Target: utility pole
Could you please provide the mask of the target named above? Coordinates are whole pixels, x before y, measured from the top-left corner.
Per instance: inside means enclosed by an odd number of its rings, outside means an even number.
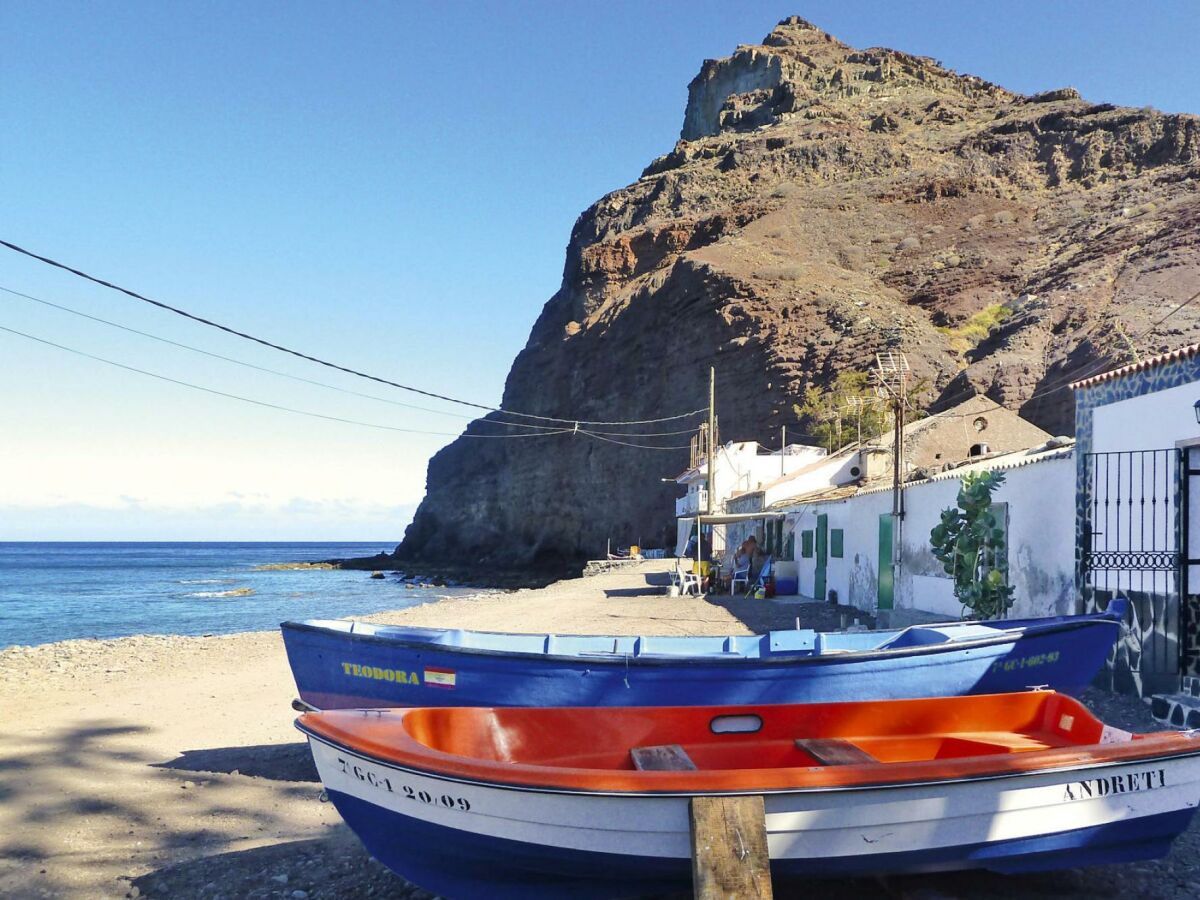
[[[897,349],[876,353],[876,370],[875,375],[882,399],[890,399],[894,414],[895,430],[893,448],[893,507],[892,511],[893,571],[893,581],[898,583],[902,561],[904,510],[903,492],[904,470],[904,430],[907,399],[907,381],[911,371],[906,356]]]
[[[904,466],[904,430],[907,401],[907,383],[911,370],[905,354],[898,351],[887,351],[876,354],[876,366],[875,377],[885,397],[890,399],[894,415],[893,474],[893,515],[900,521],[904,515],[903,496]]]
[[[781,427],[781,444],[780,448],[781,468],[781,478],[785,473],[785,453],[787,444],[786,439],[786,424]]]
[[[715,367],[710,367],[709,403],[708,408],[708,449],[707,472],[707,497],[706,512],[709,516],[713,513],[715,476],[716,425],[715,418]]]

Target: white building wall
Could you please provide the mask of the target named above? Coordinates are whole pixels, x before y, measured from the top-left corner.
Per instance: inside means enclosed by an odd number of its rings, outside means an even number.
[[[718,513],[727,511],[726,504],[730,497],[759,489],[764,485],[816,462],[827,455],[825,449],[800,445],[789,445],[787,453],[759,454],[759,444],[752,442],[729,443],[717,449],[713,481],[713,511]],[[706,463],[678,481],[687,489],[687,495],[676,500],[676,516],[708,512],[702,494],[708,488]]]
[[[813,463],[827,454],[822,448],[792,445],[786,454],[759,454],[759,444],[750,442],[728,444],[717,451],[717,499],[718,505],[734,494],[757,490],[762,486]]]
[[[1200,425],[1197,421],[1193,406],[1200,398],[1200,384],[1191,383],[1096,407],[1093,411],[1092,452],[1174,448],[1178,441],[1200,438]]]
[[[776,485],[771,485],[765,490],[764,504],[768,507],[795,497],[834,485],[848,483],[854,479],[850,469],[860,465],[858,452],[830,457],[826,463],[792,480]]]
[[[995,502],[1007,504],[1009,577],[1015,589],[1014,604],[1008,615],[1013,618],[1076,613],[1074,578],[1074,508],[1075,472],[1073,456],[1045,461],[1005,471],[1006,482],[994,495]],[[963,611],[953,593],[953,584],[931,552],[928,538],[943,509],[955,506],[961,479],[950,478],[913,485],[905,490],[906,515],[898,533],[900,565],[894,591],[895,618],[903,621],[905,612],[957,619]],[[880,516],[892,512],[892,492],[881,490],[834,502],[806,505],[792,513],[797,532],[816,528],[816,514],[827,513],[829,529],[842,528],[844,535],[843,559],[829,558],[826,572],[827,589],[837,591],[838,600],[874,614],[877,609]],[[814,592],[816,558],[801,559],[799,533],[796,540],[800,593],[810,597]]]
[[[1177,492],[1176,471],[1168,453],[1135,454],[1123,457],[1097,457],[1088,476],[1094,503],[1088,514],[1092,528],[1101,534],[1097,546],[1122,547],[1130,550],[1155,549],[1164,545],[1164,535],[1173,534]],[[1200,385],[1191,383],[1093,408],[1092,452],[1099,454],[1127,451],[1173,451],[1179,443],[1200,440],[1200,429],[1193,406],[1200,397]],[[1190,515],[1195,516],[1200,509],[1196,501],[1200,491],[1193,491]],[[1190,558],[1196,558],[1200,535],[1193,535]],[[1190,567],[1189,578],[1200,576],[1199,567]],[[1191,450],[1192,465],[1196,465],[1197,453]],[[1131,516],[1130,510],[1140,507],[1138,516]],[[1105,544],[1104,533],[1108,532],[1112,542]],[[1123,500],[1127,513],[1121,514]]]
[[[825,449],[797,445],[793,445],[786,454],[756,455],[749,460],[749,471],[745,480],[748,486],[742,490],[756,490],[769,483],[818,461],[827,455]]]

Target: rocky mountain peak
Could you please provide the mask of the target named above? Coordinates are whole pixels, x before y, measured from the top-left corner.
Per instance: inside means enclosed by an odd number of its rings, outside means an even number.
[[[799,16],[791,16],[781,20],[778,24],[764,40],[762,44],[772,46],[803,46],[809,44],[827,43],[841,45],[835,37]]]
[[[689,98],[680,139],[690,141],[730,131],[746,131],[777,123],[790,114],[799,114],[817,105],[833,103],[848,110],[903,105],[905,100],[927,103],[947,95],[969,102],[1009,100],[1017,96],[974,76],[960,76],[931,59],[884,48],[855,50],[797,16],[785,19],[758,45],[740,46],[731,56],[716,60],[706,60],[689,86]]]
[[[1071,377],[1200,339],[1200,304],[1181,306],[1200,286],[1200,118],[1087,102],[1071,87],[1024,96],[900,50],[851,48],[799,18],[785,20],[760,43],[704,63],[690,87],[681,140],[631,184],[608,193],[580,215],[570,236],[561,287],[546,303],[508,377],[502,405],[525,412],[600,421],[649,420],[703,406],[709,366],[715,367],[721,435],[777,447],[780,426],[801,441],[807,425],[794,411],[808,387],[827,387],[843,372],[868,369],[879,349],[904,349],[933,409],[945,409],[978,394],[1009,407],[1053,434],[1073,428]],[[430,461],[428,491],[401,549],[408,556],[442,555],[522,561],[578,557],[602,549],[606,539],[647,544],[672,529],[673,488],[659,482],[687,465],[686,436],[615,427],[600,439],[578,434],[521,440],[457,441]],[[495,416],[469,426],[475,433],[496,432]]]

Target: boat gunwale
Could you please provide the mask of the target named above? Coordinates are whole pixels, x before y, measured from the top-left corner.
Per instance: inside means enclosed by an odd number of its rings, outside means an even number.
[[[636,798],[645,796],[655,798],[709,796],[778,795],[915,788],[1002,780],[1068,772],[1081,772],[1200,756],[1200,738],[1193,737],[1194,731],[1168,731],[1148,733],[1132,745],[1177,743],[1180,738],[1190,738],[1196,742],[1192,748],[1181,747],[1176,751],[1103,758],[1091,762],[987,772],[921,780],[896,780],[805,786],[727,788],[708,789],[636,787],[624,789],[575,787],[561,785],[488,780],[428,769],[370,755],[303,725],[300,717],[295,720],[294,727],[310,739],[364,761],[390,769],[442,781],[491,789],[533,793]],[[743,771],[747,770],[703,770],[695,772],[652,771],[619,772],[624,776],[650,782],[671,779],[695,779],[718,772]],[[1125,744],[1092,744],[1074,748],[1052,748],[1022,753],[1021,757],[1039,757],[1061,755],[1064,751],[1106,747],[1111,748],[1129,746]],[[767,772],[806,771],[826,768],[817,766],[750,770]],[[927,765],[946,761],[931,760],[909,765]],[[864,766],[842,766],[841,770],[860,769]],[[610,775],[608,770],[573,770],[577,771],[602,771]],[[959,760],[987,758],[993,757],[972,757]]]
[[[583,655],[468,647],[431,643],[400,637],[344,632],[324,626],[310,624],[306,621],[286,621],[280,624],[281,633],[286,634],[288,630],[334,636],[339,639],[457,655],[546,660],[591,665],[633,666],[784,665],[840,664],[906,657],[914,657],[1014,643],[1028,637],[1037,637],[1099,625],[1121,626],[1121,620],[1104,612],[1075,617],[1066,617],[1044,625],[1025,626],[1018,630],[1004,630],[993,636],[897,648],[841,651],[807,655],[786,651],[767,656],[719,655],[698,656],[678,655],[640,655],[625,653]],[[425,631],[440,632],[455,630],[430,628]],[[606,635],[577,635],[581,637],[610,637]],[[506,632],[475,632],[502,635]],[[640,637],[634,635],[612,637]]]

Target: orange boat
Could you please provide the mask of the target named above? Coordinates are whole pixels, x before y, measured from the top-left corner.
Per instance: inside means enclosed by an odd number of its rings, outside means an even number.
[[[686,888],[690,878],[689,798],[696,795],[763,794],[772,871],[777,879],[981,868],[1012,872],[1115,862],[1161,856],[1190,821],[1200,797],[1200,738],[1188,731],[1135,735],[1104,725],[1077,701],[1052,691],[856,703],[722,707],[556,708],[437,708],[327,711],[302,715],[297,725],[307,736],[328,795],[374,856],[416,884],[451,897],[619,897]]]

